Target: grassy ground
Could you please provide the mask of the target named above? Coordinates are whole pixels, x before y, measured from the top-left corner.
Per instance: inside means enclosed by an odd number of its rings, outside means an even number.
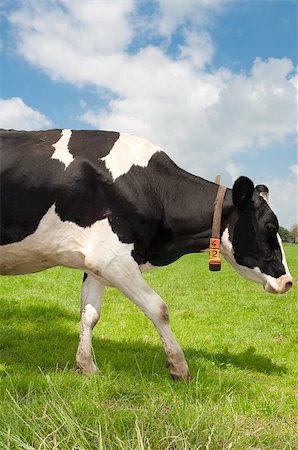
[[[186,355],[194,380],[188,385],[171,381],[165,365],[165,359],[161,344],[154,328],[140,311],[113,288],[106,291],[101,321],[94,331],[94,349],[101,376],[83,377],[75,372],[74,364],[79,328],[79,313],[81,273],[60,268],[28,276],[2,278],[0,303],[0,448],[9,449],[208,449],[298,449],[295,418],[297,411],[295,392],[297,377],[297,337],[295,333],[297,322],[297,285],[285,296],[268,295],[259,286],[241,279],[225,262],[221,273],[208,273],[208,254],[186,256],[171,266],[145,274],[151,286],[168,302],[171,313],[172,328]],[[286,251],[290,267],[297,281],[298,246],[288,245]]]

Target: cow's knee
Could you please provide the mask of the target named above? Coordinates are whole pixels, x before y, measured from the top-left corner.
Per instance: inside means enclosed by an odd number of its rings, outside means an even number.
[[[163,323],[168,324],[170,320],[169,311],[168,306],[163,302],[160,307],[160,318]]]
[[[147,314],[148,318],[153,321],[153,323],[157,326],[161,326],[168,325],[170,321],[169,310],[167,304],[158,296],[156,296],[156,298],[154,302],[152,302],[151,307]]]

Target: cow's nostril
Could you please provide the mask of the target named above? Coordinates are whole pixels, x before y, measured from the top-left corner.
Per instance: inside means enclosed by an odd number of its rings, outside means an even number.
[[[286,288],[286,290],[288,290],[293,286],[293,282],[292,281],[288,281],[285,286]]]

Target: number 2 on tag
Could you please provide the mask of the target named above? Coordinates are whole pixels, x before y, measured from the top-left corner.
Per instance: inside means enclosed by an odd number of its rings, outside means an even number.
[[[220,257],[220,253],[219,249],[211,249],[210,252],[210,258],[215,259],[215,258],[219,258]]]

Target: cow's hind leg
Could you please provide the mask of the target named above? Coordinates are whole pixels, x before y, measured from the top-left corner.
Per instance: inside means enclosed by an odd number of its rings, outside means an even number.
[[[81,302],[81,313],[80,332],[79,343],[76,358],[76,366],[82,373],[87,374],[93,373],[98,371],[97,367],[93,360],[92,353],[92,330],[100,318],[101,304],[104,287],[98,280],[91,276],[85,274],[82,287]]]
[[[191,379],[187,363],[182,350],[175,339],[170,326],[168,307],[158,294],[146,283],[136,263],[132,262],[129,269],[127,264],[124,277],[119,276],[111,280],[113,285],[120,290],[139,307],[154,324],[160,336],[166,353],[167,365],[170,369],[171,375],[173,379],[187,381]],[[120,269],[118,265],[118,275]]]

